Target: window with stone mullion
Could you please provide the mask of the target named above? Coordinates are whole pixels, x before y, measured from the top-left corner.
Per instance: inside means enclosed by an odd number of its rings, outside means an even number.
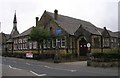
[[[52,48],[55,48],[56,46],[56,39],[53,39],[52,42]]]
[[[56,46],[60,48],[61,46],[61,39],[59,38],[57,39],[56,40]]]
[[[65,38],[62,38],[61,41],[61,47],[64,48],[65,48]]]

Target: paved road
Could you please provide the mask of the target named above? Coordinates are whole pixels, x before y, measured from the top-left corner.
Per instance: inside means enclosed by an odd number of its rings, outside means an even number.
[[[2,68],[3,66],[2,73],[3,71],[3,76],[10,75],[15,76],[13,75],[28,76],[118,76],[118,72],[117,68],[101,68],[87,67],[85,64],[85,62],[78,62],[66,63],[62,63],[58,64],[52,63],[42,62],[34,60],[30,60],[22,59],[15,58],[3,57],[2,61],[3,65]],[[15,74],[16,71],[19,74]]]
[[[13,66],[7,65],[2,65],[3,70],[2,73],[3,76],[36,76],[33,74],[28,70],[21,69],[12,67]]]

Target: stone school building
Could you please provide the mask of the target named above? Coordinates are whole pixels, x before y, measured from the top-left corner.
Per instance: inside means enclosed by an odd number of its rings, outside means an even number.
[[[7,39],[6,44],[7,52],[13,52],[11,53],[17,52],[22,53],[20,52],[24,53],[28,52],[37,53],[37,42],[30,41],[28,40],[30,37],[31,32],[34,27],[41,27],[53,32],[56,33],[56,31],[59,31],[62,36],[59,38],[54,37],[54,35],[51,39],[45,40],[43,40],[44,44],[43,45],[43,50],[44,54],[54,54],[57,52],[59,52],[61,54],[71,54],[79,56],[87,56],[87,53],[90,52],[105,52],[109,51],[114,48],[114,49],[118,48],[120,42],[120,38],[118,36],[118,32],[113,32],[109,30],[108,31],[106,27],[102,28],[99,28],[91,23],[90,22],[79,19],[78,19],[63,15],[60,15],[58,12],[58,10],[54,10],[54,12],[49,12],[45,10],[41,18],[37,17],[36,18],[36,26],[32,27],[31,27],[23,32],[19,34],[18,30],[17,29],[17,21],[16,14],[15,12],[13,23],[13,29],[10,35],[9,39]],[[59,50],[60,51],[56,50],[56,45]],[[40,47],[41,49],[41,46]]]

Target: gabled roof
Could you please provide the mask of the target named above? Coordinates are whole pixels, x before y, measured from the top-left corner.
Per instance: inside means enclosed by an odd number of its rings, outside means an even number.
[[[104,29],[97,27],[91,23],[87,21],[82,20],[71,17],[66,16],[58,14],[58,18],[56,21],[54,18],[54,13],[53,13],[46,11],[46,13],[52,17],[56,23],[58,23],[61,28],[62,28],[68,33],[72,35],[74,35],[76,31],[77,31],[80,26],[81,26],[87,31],[91,33],[91,34],[102,35],[102,33],[104,30]],[[119,36],[115,33],[109,30],[107,30],[111,37],[117,37]]]
[[[118,37],[118,34],[116,33],[106,29],[108,32],[108,34],[112,37]],[[104,31],[106,30],[101,28],[96,28],[102,33]]]
[[[12,43],[13,41],[13,39],[10,39],[6,42],[8,43]]]
[[[58,14],[58,18],[59,19],[55,20],[59,25],[61,27],[68,33],[72,35],[75,33],[80,26],[81,24],[83,28],[89,32],[93,34],[101,35],[100,34],[99,30],[97,30],[97,27],[90,23],[91,22],[85,21],[71,17],[66,16]],[[54,13],[48,12],[46,13],[49,14],[54,20]]]
[[[108,29],[108,33],[109,33],[111,37],[118,37],[118,34],[115,33],[109,30]]]
[[[120,39],[120,31],[116,32],[113,33],[116,34]]]
[[[24,36],[30,35],[31,31],[32,31],[33,27],[30,28],[26,30],[20,34],[16,36],[14,36],[14,38]]]
[[[10,38],[10,34],[5,34],[6,39],[8,40]]]
[[[4,36],[7,41],[10,37],[10,34],[6,34],[2,32],[0,34],[2,38]]]

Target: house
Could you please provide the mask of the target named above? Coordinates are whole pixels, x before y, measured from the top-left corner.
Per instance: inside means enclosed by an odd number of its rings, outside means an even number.
[[[53,32],[51,39],[47,40],[44,40],[43,48],[44,54],[54,54],[59,51],[60,54],[72,54],[78,56],[87,56],[87,53],[90,52],[105,52],[109,51],[114,48],[118,48],[120,42],[118,42],[120,39],[117,34],[109,30],[108,31],[106,27],[102,28],[98,28],[98,27],[87,21],[82,20],[74,18],[71,17],[58,14],[58,10],[54,10],[54,13],[49,12],[45,10],[43,14],[39,20],[39,17],[36,17],[36,27],[39,27],[47,29],[51,32]],[[31,52],[36,53],[37,51],[37,42],[36,42],[29,41],[29,36],[31,32],[33,27],[31,27],[22,33],[17,35],[13,37],[13,52]],[[60,35],[60,37],[55,37],[58,35]],[[56,47],[57,45],[57,49]]]
[[[0,34],[0,55],[2,55],[2,53],[5,53],[7,48],[6,44],[8,39],[9,39],[9,34],[6,34],[2,32]]]

